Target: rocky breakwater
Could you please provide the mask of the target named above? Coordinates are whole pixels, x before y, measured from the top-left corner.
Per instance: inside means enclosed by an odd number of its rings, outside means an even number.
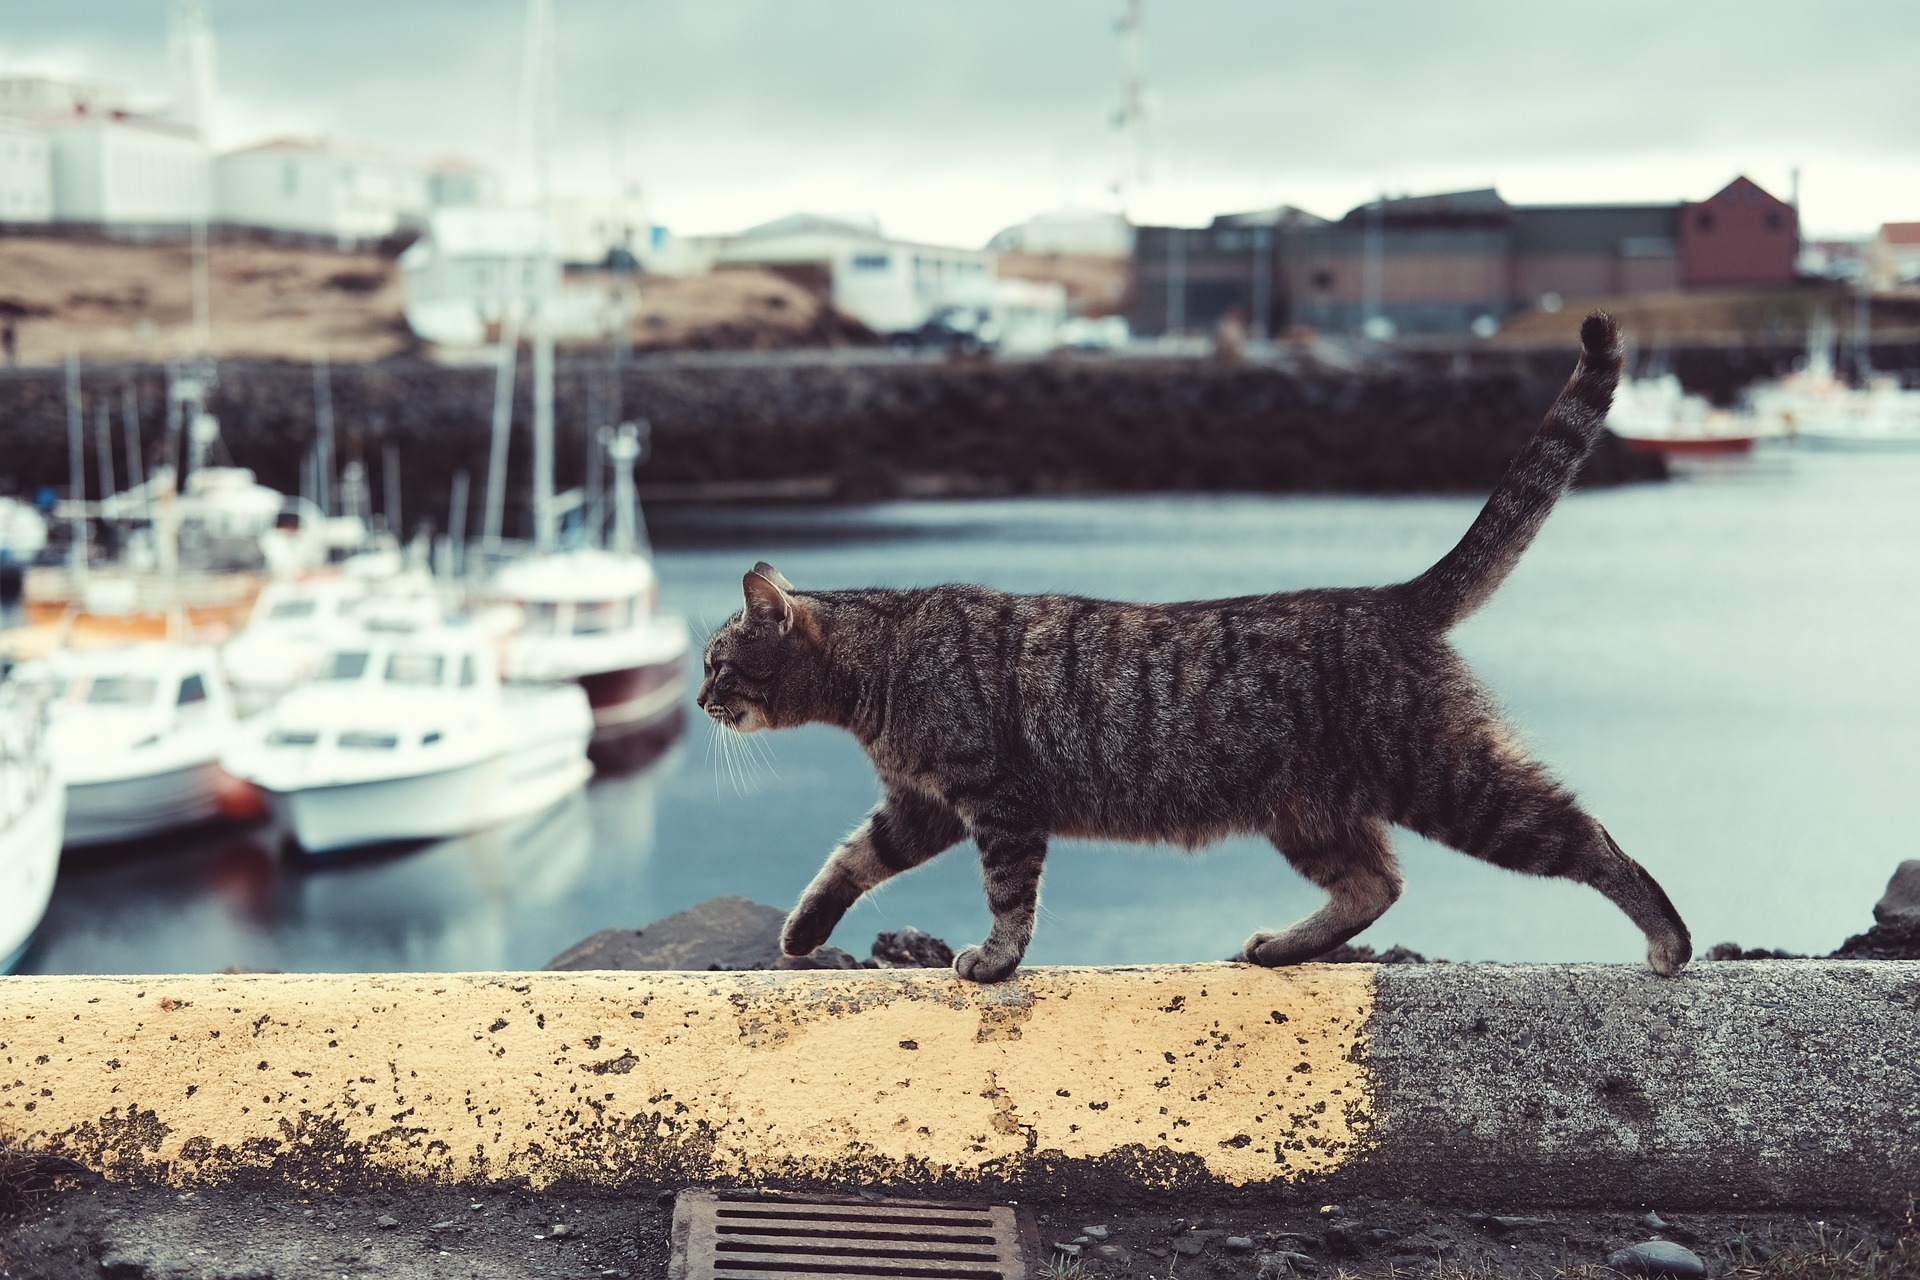
[[[628,364],[619,391],[621,411],[653,425],[653,450],[640,475],[651,497],[753,495],[869,500],[902,494],[1181,490],[1403,492],[1490,490],[1559,389],[1570,355],[1550,372],[1516,364],[1462,374],[1413,368],[1360,373],[1190,361],[1074,359],[1044,362],[769,361],[698,365],[661,358]],[[329,378],[341,460],[364,459],[379,494],[385,445],[397,448],[407,520],[444,518],[449,478],[455,470],[485,471],[494,378],[492,370],[396,360],[334,367]],[[297,491],[301,459],[315,437],[314,372],[303,363],[224,363],[209,406],[221,420],[225,454],[283,491]],[[0,487],[60,486],[67,481],[66,412],[62,371],[41,369],[0,373]],[[557,393],[559,484],[582,482],[592,431],[610,413],[614,390],[605,360],[562,360]],[[127,366],[83,370],[88,422],[96,404],[109,406],[118,430],[123,387],[135,390],[143,448],[151,462],[165,456],[164,377],[158,368]],[[1584,470],[1588,485],[1659,477],[1663,465],[1607,440]],[[528,378],[522,369],[509,494],[517,510],[526,504]]]

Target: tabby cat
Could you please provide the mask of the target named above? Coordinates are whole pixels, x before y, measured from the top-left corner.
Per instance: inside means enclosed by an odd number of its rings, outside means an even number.
[[[1503,582],[1601,434],[1621,366],[1619,335],[1608,315],[1586,317],[1576,371],[1459,544],[1418,578],[1383,588],[1310,590],[1201,602],[1138,605],[1059,595],[1014,595],[977,585],[802,592],[764,561],[744,576],[745,606],[709,637],[698,704],[719,723],[741,733],[824,721],[855,733],[877,769],[884,798],[831,854],[785,922],[781,945],[789,956],[812,952],[864,892],[969,837],[978,845],[993,924],[985,941],[956,955],[957,974],[980,983],[1003,980],[1017,968],[1032,937],[1044,859],[1052,836],[1203,845],[1239,831],[1265,835],[1329,900],[1292,926],[1250,936],[1234,958],[1267,967],[1306,961],[1347,940],[1381,916],[1403,889],[1388,831],[1396,823],[1501,867],[1587,883],[1615,902],[1647,936],[1650,967],[1672,976],[1691,958],[1690,934],[1663,890],[1517,743],[1446,637]]]

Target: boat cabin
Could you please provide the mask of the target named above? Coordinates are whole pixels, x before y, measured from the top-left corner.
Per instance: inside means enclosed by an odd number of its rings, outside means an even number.
[[[496,595],[521,610],[519,635],[530,638],[585,637],[628,631],[645,624],[652,617],[657,597],[657,580],[646,560],[587,549],[506,567],[496,579]]]

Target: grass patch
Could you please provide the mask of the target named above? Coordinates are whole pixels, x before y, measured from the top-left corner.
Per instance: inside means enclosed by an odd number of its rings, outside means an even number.
[[[1738,1250],[1726,1274],[1729,1280],[1920,1280],[1920,1212],[1911,1196],[1902,1226],[1888,1244],[1881,1237],[1871,1238],[1815,1224],[1804,1238],[1763,1257],[1746,1248]]]

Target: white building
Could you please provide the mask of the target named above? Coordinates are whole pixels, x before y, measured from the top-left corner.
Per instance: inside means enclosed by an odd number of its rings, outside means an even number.
[[[447,347],[476,347],[488,341],[490,329],[511,312],[524,318],[543,310],[555,338],[565,339],[595,337],[607,334],[613,313],[605,291],[565,288],[550,221],[530,209],[454,208],[433,211],[424,233],[399,259],[406,296],[405,315],[410,328],[420,338]]]
[[[929,245],[887,238],[875,225],[800,213],[758,226],[729,239],[715,252],[716,265],[762,265],[828,291],[835,307],[881,333],[903,332],[921,325],[954,287],[994,276],[994,257],[988,251]]]
[[[1867,272],[1871,287],[1877,291],[1894,291],[1920,285],[1920,222],[1884,223],[1867,248]]]
[[[497,204],[500,197],[500,182],[495,171],[477,162],[462,157],[448,156],[435,161],[429,169],[429,198],[433,208],[468,207]]]
[[[1130,256],[1133,250],[1133,227],[1120,213],[1070,208],[1040,214],[997,233],[989,242],[989,248],[1003,252],[1120,257]]]
[[[53,219],[53,203],[51,157],[48,139],[42,130],[25,122],[0,117],[0,222],[43,223]]]
[[[210,155],[203,139],[191,129],[169,121],[117,111],[102,115],[84,111],[39,120],[49,144],[54,218],[59,221],[121,226],[173,227],[208,218],[212,212]]]
[[[402,226],[423,223],[432,206],[432,173],[427,165],[366,149],[322,140],[278,139],[219,156],[215,163],[215,216],[225,223],[334,237],[344,242],[381,238]]]

